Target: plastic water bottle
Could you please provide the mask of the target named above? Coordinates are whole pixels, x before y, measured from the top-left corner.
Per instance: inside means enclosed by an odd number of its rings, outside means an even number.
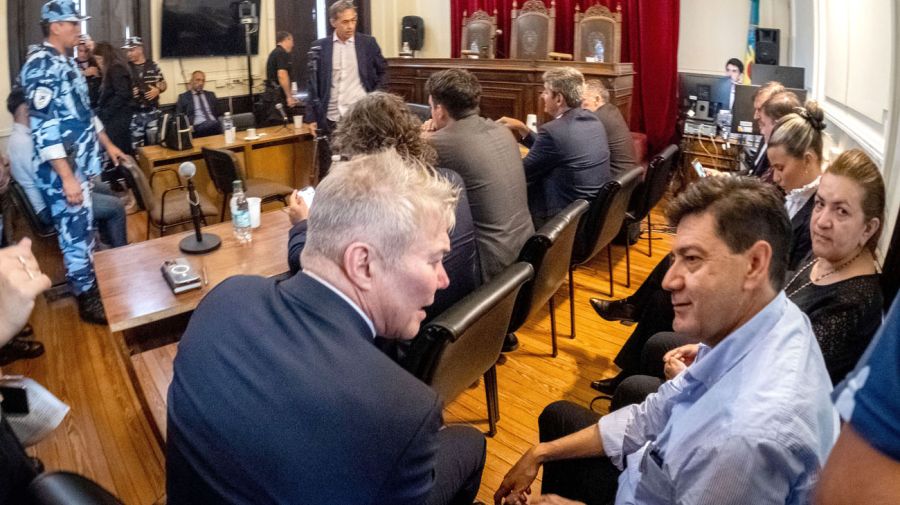
[[[230,143],[234,142],[235,138],[235,130],[233,118],[230,112],[225,112],[222,122],[223,132],[225,136],[225,142]]]
[[[248,202],[244,193],[243,185],[241,180],[235,180],[233,183],[233,194],[230,205],[232,210],[232,219],[235,237],[242,244],[251,242],[252,238],[251,220]]]
[[[597,39],[594,46],[595,52],[595,57],[597,62],[605,62],[605,48],[602,40]]]

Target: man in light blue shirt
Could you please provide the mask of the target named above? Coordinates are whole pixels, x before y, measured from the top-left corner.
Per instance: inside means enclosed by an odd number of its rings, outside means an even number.
[[[831,383],[808,319],[783,293],[791,229],[781,198],[770,188],[751,178],[709,178],[699,181],[673,201],[668,210],[669,219],[677,228],[671,267],[662,284],[671,294],[675,313],[673,328],[702,342],[696,355],[686,360],[689,367],[640,404],[627,406],[585,426],[585,410],[564,401],[547,407],[541,417],[541,443],[528,450],[507,475],[495,496],[496,503],[523,503],[539,467],[546,462],[542,491],[592,503],[643,504],[805,504],[837,434],[837,417],[830,401]],[[549,436],[551,421],[568,427]],[[555,497],[551,503],[572,503]]]

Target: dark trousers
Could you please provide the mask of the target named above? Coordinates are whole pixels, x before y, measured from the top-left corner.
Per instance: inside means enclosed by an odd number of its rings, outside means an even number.
[[[224,133],[223,132],[221,124],[216,120],[210,120],[193,125],[193,137],[202,137],[215,135]]]
[[[667,256],[654,269],[642,285],[627,301],[638,308],[637,326],[616,357],[613,362],[628,375],[641,373],[642,355],[645,344],[654,335],[660,332],[671,332],[674,315],[670,294],[662,288],[661,284],[670,266],[670,262]]]
[[[426,502],[427,505],[472,505],[479,489],[486,456],[486,444],[484,436],[480,431],[468,426],[455,425],[446,427],[438,432],[438,449],[435,462],[435,481],[433,489]]]
[[[318,180],[322,180],[329,172],[332,162],[332,155],[342,153],[333,153],[330,142],[331,136],[336,128],[337,123],[326,119],[323,123],[317,123],[318,128],[316,141],[316,160],[318,167],[317,174]]]
[[[542,494],[556,494],[569,499],[583,502],[589,505],[606,505],[614,502],[618,486],[618,479],[620,472],[607,457],[586,458],[555,461],[544,463]],[[546,442],[560,438],[596,424],[601,415],[579,405],[566,401],[557,401],[547,406],[540,415],[539,422],[540,442]]]
[[[37,475],[34,467],[9,425],[4,417],[0,422],[0,504],[11,504],[28,503],[26,491],[29,484]]]
[[[631,404],[642,403],[647,396],[656,392],[665,380],[663,358],[667,352],[680,346],[697,342],[674,332],[661,332],[650,338],[644,346],[641,358],[641,367],[638,374],[626,378],[617,388],[613,397],[610,409],[615,410]]]

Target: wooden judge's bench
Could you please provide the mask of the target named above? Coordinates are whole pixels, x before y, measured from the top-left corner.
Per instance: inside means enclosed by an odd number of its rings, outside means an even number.
[[[542,117],[543,107],[539,98],[543,88],[542,74],[549,69],[563,67],[574,67],[583,73],[586,79],[600,79],[610,92],[610,100],[621,110],[626,122],[630,121],[634,71],[632,63],[591,63],[533,60],[479,59],[412,59],[390,58],[388,62],[388,90],[404,97],[407,102],[428,104],[428,98],[425,92],[425,82],[432,73],[449,68],[461,68],[472,72],[479,80],[482,86],[481,115],[493,119],[507,116],[523,120],[531,113],[537,114],[540,122],[548,120]]]

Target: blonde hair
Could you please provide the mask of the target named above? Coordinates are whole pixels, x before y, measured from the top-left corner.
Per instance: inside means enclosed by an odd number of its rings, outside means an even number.
[[[826,173],[848,178],[857,184],[863,191],[863,197],[860,203],[867,222],[876,217],[880,222],[878,230],[871,236],[865,245],[874,255],[883,227],[886,196],[885,185],[882,176],[874,162],[861,149],[850,149],[840,154],[831,164]]]
[[[816,155],[820,162],[823,157],[823,132],[825,128],[823,111],[815,100],[808,100],[804,107],[795,107],[793,113],[787,115],[778,120],[769,140],[769,148],[776,147],[781,147],[793,158],[802,159],[806,152],[811,151]]]
[[[404,160],[393,148],[376,153],[355,157],[347,162],[335,163],[316,189],[316,196],[309,214],[307,243],[302,253],[302,263],[306,263],[307,257],[318,256],[340,263],[346,247],[353,242],[364,242],[375,246],[389,265],[394,265],[408,250],[426,224],[438,218],[447,225],[448,231],[455,223],[455,211],[459,190],[423,162],[412,159]]]

